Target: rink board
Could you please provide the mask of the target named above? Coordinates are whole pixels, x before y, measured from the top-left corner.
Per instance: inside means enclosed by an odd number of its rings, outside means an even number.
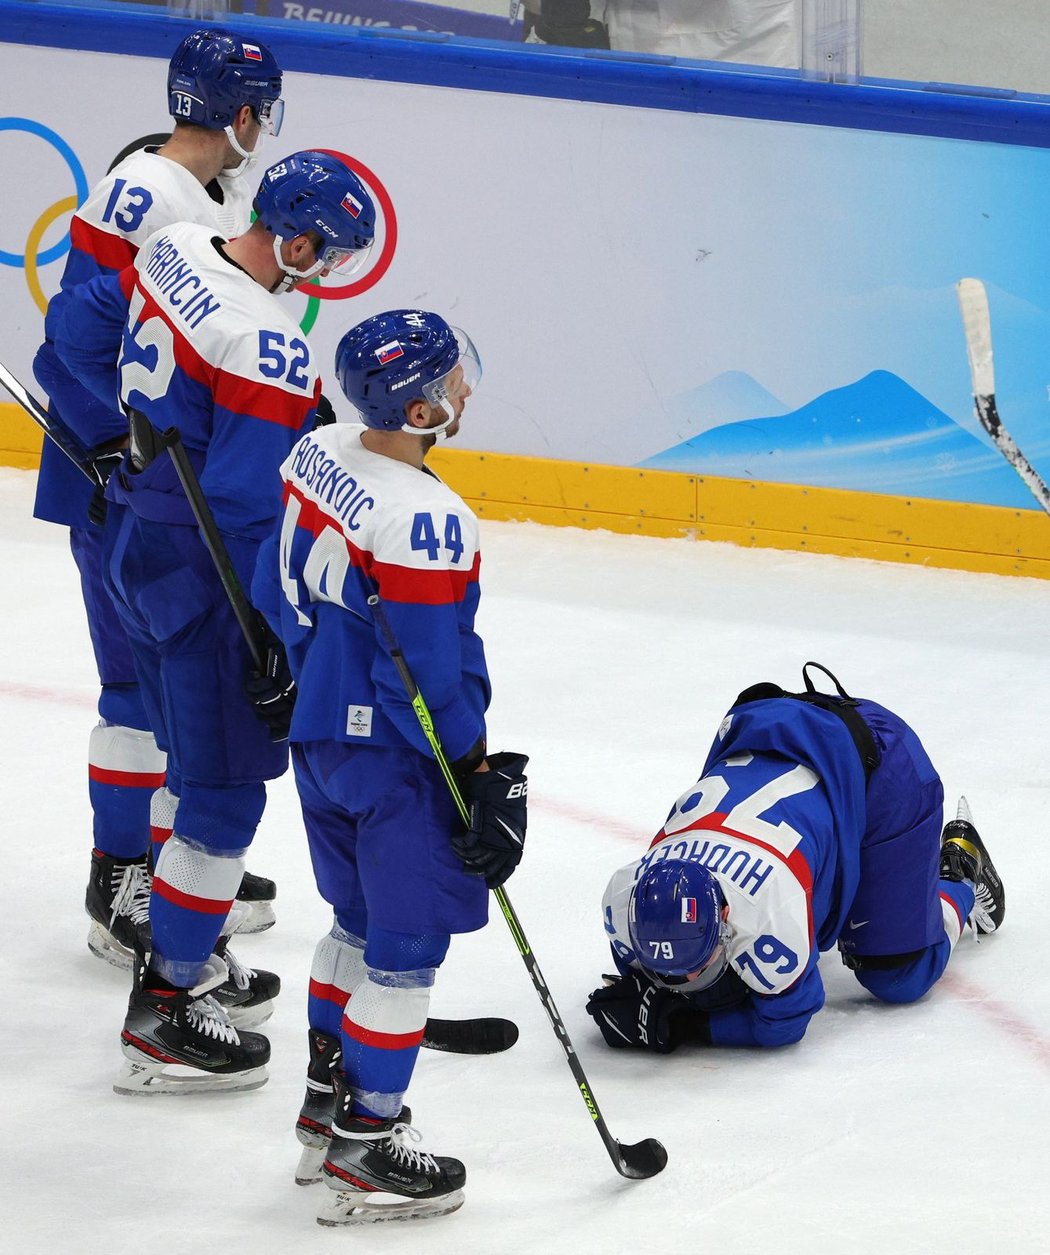
[[[655,471],[449,449],[435,449],[428,463],[465,497],[481,519],[526,521],[630,534],[724,541],[748,547],[796,550],[979,572],[1050,578],[1050,520],[1040,512]],[[0,404],[0,464],[32,470],[39,464],[40,430],[14,406]]]
[[[353,153],[384,194],[382,268],[317,299],[309,290],[290,296],[326,376],[338,340],[349,324],[381,309],[427,303],[469,330],[485,360],[484,389],[445,465],[483,515],[1042,577],[1050,559],[1049,522],[975,422],[954,285],[965,272],[986,278],[992,305],[1001,413],[1037,470],[1050,464],[1050,400],[1041,363],[1050,329],[1050,239],[1037,225],[1050,217],[1050,99],[946,85],[818,84],[788,73],[690,66],[669,59],[583,54],[375,31],[326,30],[256,19],[289,72],[289,113],[280,149],[320,146]],[[101,174],[125,138],[168,126],[157,66],[188,26],[163,13],[93,12],[0,0],[0,61],[20,116],[6,119],[0,166],[32,173],[1,232],[0,289],[6,310],[4,360],[29,385],[45,301],[57,288],[68,240],[62,208]],[[14,406],[0,403],[0,463],[29,469],[38,463],[40,434]],[[142,110],[100,128],[96,110],[117,84]],[[54,93],[53,83],[76,74],[78,99]]]

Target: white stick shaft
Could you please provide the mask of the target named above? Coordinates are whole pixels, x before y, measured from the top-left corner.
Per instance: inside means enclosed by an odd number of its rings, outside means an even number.
[[[990,315],[987,294],[983,283],[980,279],[966,278],[959,281],[956,286],[964,328],[970,365],[973,392],[975,396],[992,396],[995,390]]]
[[[1032,466],[1003,424],[996,406],[990,314],[985,286],[980,279],[966,278],[959,281],[956,286],[965,335],[977,418],[1004,457],[1029,489],[1042,509],[1050,515],[1050,489]]]

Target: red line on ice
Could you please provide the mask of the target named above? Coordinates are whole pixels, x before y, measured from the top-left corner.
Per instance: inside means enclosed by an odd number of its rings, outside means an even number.
[[[938,983],[961,1000],[969,1004],[1000,1029],[1026,1047],[1044,1067],[1050,1068],[1050,1040],[1036,1027],[1022,1018],[1015,1010],[1005,1003],[987,994],[980,986],[949,970]]]

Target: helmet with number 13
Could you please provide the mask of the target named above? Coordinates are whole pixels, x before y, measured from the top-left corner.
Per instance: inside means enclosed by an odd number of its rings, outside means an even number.
[[[234,123],[241,109],[247,106],[262,132],[272,136],[280,134],[285,105],[281,98],[282,74],[276,59],[266,47],[221,28],[206,28],[194,32],[182,41],[171,58],[168,77],[169,112],[177,123],[189,123],[211,130],[223,130],[230,144],[242,159],[239,166],[227,170],[227,174],[240,174],[253,158],[254,152],[243,147],[235,134]]]

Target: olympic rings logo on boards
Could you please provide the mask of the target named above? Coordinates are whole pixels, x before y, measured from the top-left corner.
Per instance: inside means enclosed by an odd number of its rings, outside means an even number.
[[[21,254],[0,249],[0,264],[24,269],[28,289],[41,314],[46,314],[48,300],[40,284],[39,268],[62,258],[71,247],[69,231],[54,245],[41,251],[44,235],[53,224],[65,215],[72,215],[87,198],[90,191],[83,165],[68,142],[52,129],[32,119],[16,117],[0,117],[0,132],[17,131],[38,137],[51,146],[66,163],[74,182],[74,194],[58,200],[41,212],[30,230]],[[343,161],[360,178],[373,196],[380,211],[382,226],[382,243],[377,255],[367,270],[348,283],[325,285],[316,279],[295,289],[307,297],[307,305],[299,326],[307,334],[316,321],[323,300],[342,300],[358,296],[373,287],[388,270],[396,250],[398,234],[396,213],[389,193],[377,176],[362,162],[348,154],[329,149],[319,149]],[[162,136],[150,135],[125,146],[118,157],[118,161],[141,147],[164,140]]]
[[[68,230],[58,243],[41,252],[40,247],[45,233],[54,222],[66,214],[70,215],[87,199],[89,188],[83,166],[70,145],[52,129],[32,119],[13,117],[0,117],[0,131],[17,131],[37,136],[53,147],[65,162],[73,178],[75,195],[60,199],[42,211],[28,234],[23,253],[13,253],[0,249],[0,264],[24,269],[28,288],[41,313],[46,313],[47,301],[40,284],[39,268],[64,256],[70,248],[70,238]]]

